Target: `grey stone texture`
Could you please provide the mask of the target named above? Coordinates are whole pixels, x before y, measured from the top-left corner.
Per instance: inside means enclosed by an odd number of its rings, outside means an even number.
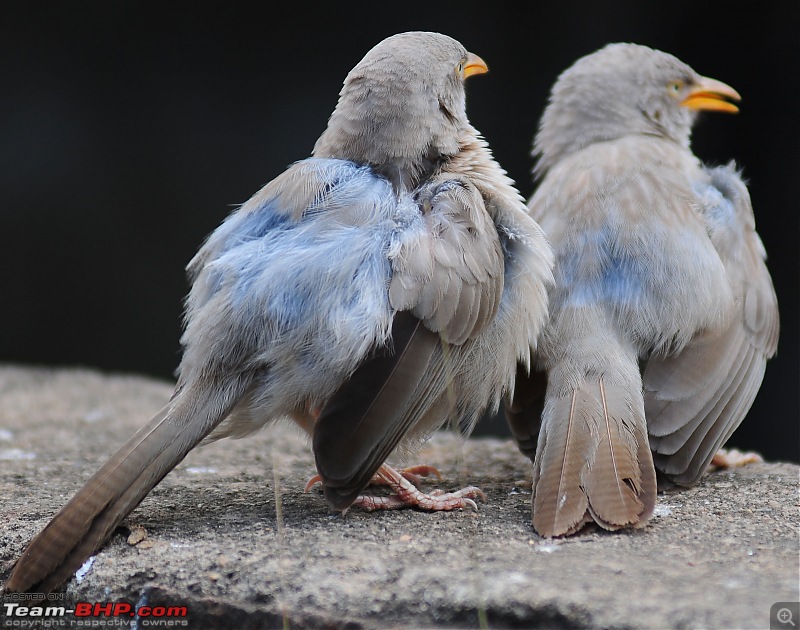
[[[616,533],[596,530],[563,540],[539,539],[530,526],[530,464],[509,440],[462,439],[447,431],[439,432],[406,462],[436,465],[444,479],[425,481],[425,489],[479,485],[488,497],[476,512],[427,513],[413,510],[367,513],[354,507],[344,515],[330,512],[318,490],[304,493],[304,484],[315,472],[309,441],[288,423],[280,423],[246,439],[222,441],[194,450],[131,514],[82,575],[65,587],[69,601],[108,602],[188,607],[188,628],[768,628],[773,603],[800,600],[800,513],[798,501],[800,470],[794,463],[764,463],[708,473],[696,488],[659,495],[655,517],[644,530]],[[0,377],[0,582],[26,544],[114,450],[169,399],[171,384],[133,376],[107,375],[88,370],[3,366]],[[147,627],[139,618],[132,619],[135,627]]]

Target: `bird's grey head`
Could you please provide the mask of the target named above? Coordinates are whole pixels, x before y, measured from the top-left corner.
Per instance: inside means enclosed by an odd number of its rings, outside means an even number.
[[[464,78],[487,71],[485,63],[455,40],[442,34],[429,32],[407,32],[389,37],[373,47],[346,77],[337,106],[331,117],[327,128],[315,145],[314,155],[318,157],[335,157],[372,165],[380,173],[390,178],[396,186],[413,186],[432,171],[440,161],[458,153],[460,146],[459,138],[464,130],[470,128],[465,109]]]
[[[552,89],[549,102],[541,121],[532,153],[539,158],[535,171],[540,176],[561,158],[594,143],[616,139],[629,135],[648,135],[666,138],[688,148],[693,124],[699,110],[735,112],[739,109],[727,99],[740,100],[737,92],[722,82],[699,75],[689,66],[672,55],[640,45],[628,43],[614,43],[580,59],[560,75]]]

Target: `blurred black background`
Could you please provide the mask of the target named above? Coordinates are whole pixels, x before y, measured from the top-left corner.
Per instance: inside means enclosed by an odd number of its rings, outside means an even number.
[[[169,380],[179,361],[182,299],[188,287],[182,270],[202,241],[230,211],[294,161],[308,156],[335,104],[344,76],[369,48],[388,35],[407,30],[436,30],[453,36],[488,62],[491,72],[468,82],[468,114],[527,199],[532,192],[530,144],[551,84],[572,61],[612,41],[634,41],[671,52],[702,73],[732,84],[744,97],[738,116],[706,115],[695,130],[693,148],[705,162],[722,163],[734,158],[744,167],[781,306],[782,332],[778,358],[770,362],[758,400],[731,443],[779,459],[800,461],[798,393],[798,179],[800,175],[800,44],[800,2],[569,2],[556,3],[501,3],[272,3],[254,11],[252,3],[151,3],[129,2],[4,3],[0,12],[0,189],[3,285],[0,315],[0,361],[41,365],[83,365],[110,371],[143,373]],[[483,423],[482,431],[504,431],[502,424]]]

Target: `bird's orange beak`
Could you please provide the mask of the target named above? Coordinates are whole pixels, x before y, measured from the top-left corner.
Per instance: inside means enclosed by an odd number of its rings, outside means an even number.
[[[488,66],[480,57],[472,53],[468,53],[468,55],[463,70],[463,77],[466,78],[473,75],[482,74],[488,72]]]
[[[733,103],[728,100],[741,101],[741,96],[734,88],[720,81],[707,77],[701,77],[698,83],[693,86],[680,104],[692,110],[700,110],[735,113],[740,109]]]

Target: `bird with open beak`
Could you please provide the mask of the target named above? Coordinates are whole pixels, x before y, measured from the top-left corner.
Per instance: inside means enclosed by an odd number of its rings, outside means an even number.
[[[569,535],[592,521],[609,530],[643,527],[654,513],[658,476],[663,483],[689,486],[697,482],[715,454],[745,417],[761,384],[767,359],[775,354],[779,328],[777,303],[747,189],[735,165],[707,168],[690,151],[690,135],[699,111],[738,112],[739,93],[725,83],[702,76],[674,56],[638,44],[612,44],[575,62],[556,81],[534,142],[538,187],[529,202],[530,215],[545,229],[556,255],[555,284],[550,294],[550,316],[541,337],[533,373],[520,372],[514,398],[507,406],[507,417],[521,450],[533,459],[532,525],[543,536]]]

